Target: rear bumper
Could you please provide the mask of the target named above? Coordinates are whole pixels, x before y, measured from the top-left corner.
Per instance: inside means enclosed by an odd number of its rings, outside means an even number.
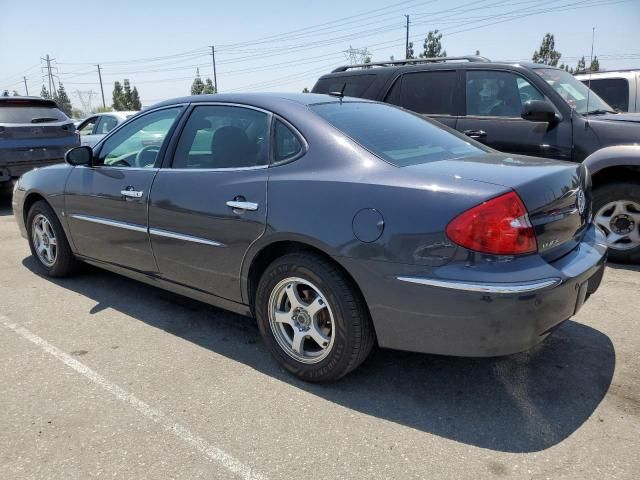
[[[55,159],[31,160],[27,161],[5,162],[0,162],[0,182],[8,182],[16,179],[25,173],[35,168],[62,163],[64,162],[64,158],[53,158]]]
[[[389,265],[355,269],[355,275],[368,303],[380,346],[387,348],[457,356],[500,356],[527,350],[546,338],[554,327],[573,316],[591,294],[599,287],[606,259],[606,242],[602,233],[592,225],[580,245],[573,251],[559,260],[550,264],[541,260],[524,272],[519,270],[519,280],[515,282],[504,281],[507,276],[482,274],[484,278],[500,278],[500,282],[483,282],[473,278],[472,268],[467,264],[449,266],[431,271],[428,275],[395,264],[396,275]],[[498,272],[502,265],[488,265],[487,271],[494,267]],[[346,265],[350,271],[354,265]]]

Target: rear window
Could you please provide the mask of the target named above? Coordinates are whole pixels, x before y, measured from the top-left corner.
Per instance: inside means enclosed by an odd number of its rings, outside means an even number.
[[[627,80],[622,78],[605,78],[601,79],[591,79],[590,84],[590,88],[594,91],[611,106],[620,111],[627,112],[629,108],[629,84]],[[589,86],[589,79],[582,79],[582,83]]]
[[[63,121],[69,118],[58,108],[32,104],[18,105],[12,103],[6,104],[0,103],[0,123],[13,123],[17,124],[32,123],[42,123]]]
[[[421,117],[391,106],[377,103],[351,102],[337,102],[312,105],[312,109],[329,123],[343,132],[365,148],[391,164],[401,167],[480,154],[487,152],[468,141],[464,137],[451,133]]]
[[[341,76],[326,78],[318,80],[312,91],[315,93],[326,93],[343,91],[344,95],[347,96],[362,97],[365,92],[373,82],[377,76],[373,74],[363,75]]]

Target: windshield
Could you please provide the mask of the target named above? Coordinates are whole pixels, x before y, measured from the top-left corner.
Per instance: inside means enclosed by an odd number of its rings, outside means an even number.
[[[552,68],[541,68],[533,70],[539,75],[560,94],[570,107],[580,114],[593,113],[605,113],[607,112],[616,113],[614,109],[603,100],[593,91],[588,89],[588,87],[578,80],[572,75],[564,70]]]
[[[335,102],[314,105],[310,107],[324,119],[380,158],[396,166],[402,167],[424,163],[481,154],[486,153],[481,148],[471,143],[464,137],[460,137],[437,126],[419,116],[385,104],[358,102]]]

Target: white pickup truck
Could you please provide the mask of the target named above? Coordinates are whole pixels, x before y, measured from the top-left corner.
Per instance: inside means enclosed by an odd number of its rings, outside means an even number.
[[[576,78],[586,85],[590,83],[590,88],[594,91],[611,106],[622,112],[640,112],[640,70],[619,70],[617,71],[611,71],[588,73],[576,75]]]

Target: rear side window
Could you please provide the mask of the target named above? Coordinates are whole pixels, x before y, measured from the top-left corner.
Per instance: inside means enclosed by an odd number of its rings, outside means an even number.
[[[326,93],[343,91],[344,95],[347,96],[362,97],[371,84],[375,81],[376,75],[372,74],[360,75],[342,76],[320,79],[313,88],[313,93]]]
[[[0,102],[0,123],[13,123],[17,124],[57,122],[69,119],[62,111],[55,107],[51,107],[31,104],[17,105],[11,102]]]
[[[96,134],[106,134],[112,130],[118,123],[116,118],[112,116],[108,115],[103,115],[100,119],[97,126],[96,130]]]
[[[396,81],[387,97],[388,102],[422,114],[454,114],[454,97],[457,75],[456,71],[429,71],[404,74],[401,78]]]
[[[482,154],[486,151],[468,142],[465,138],[446,131],[424,118],[385,104],[358,102],[333,102],[314,105],[311,108],[328,122],[368,150],[389,163],[401,167],[437,161]]]
[[[274,162],[281,162],[292,158],[298,155],[302,150],[302,144],[298,138],[285,124],[278,120],[275,124],[274,137]]]
[[[617,78],[610,78],[606,79],[592,79],[590,83],[590,88],[594,91],[611,106],[620,111],[627,112],[629,108],[629,85],[627,79]],[[589,80],[583,80],[582,81],[585,85],[589,86]]]

